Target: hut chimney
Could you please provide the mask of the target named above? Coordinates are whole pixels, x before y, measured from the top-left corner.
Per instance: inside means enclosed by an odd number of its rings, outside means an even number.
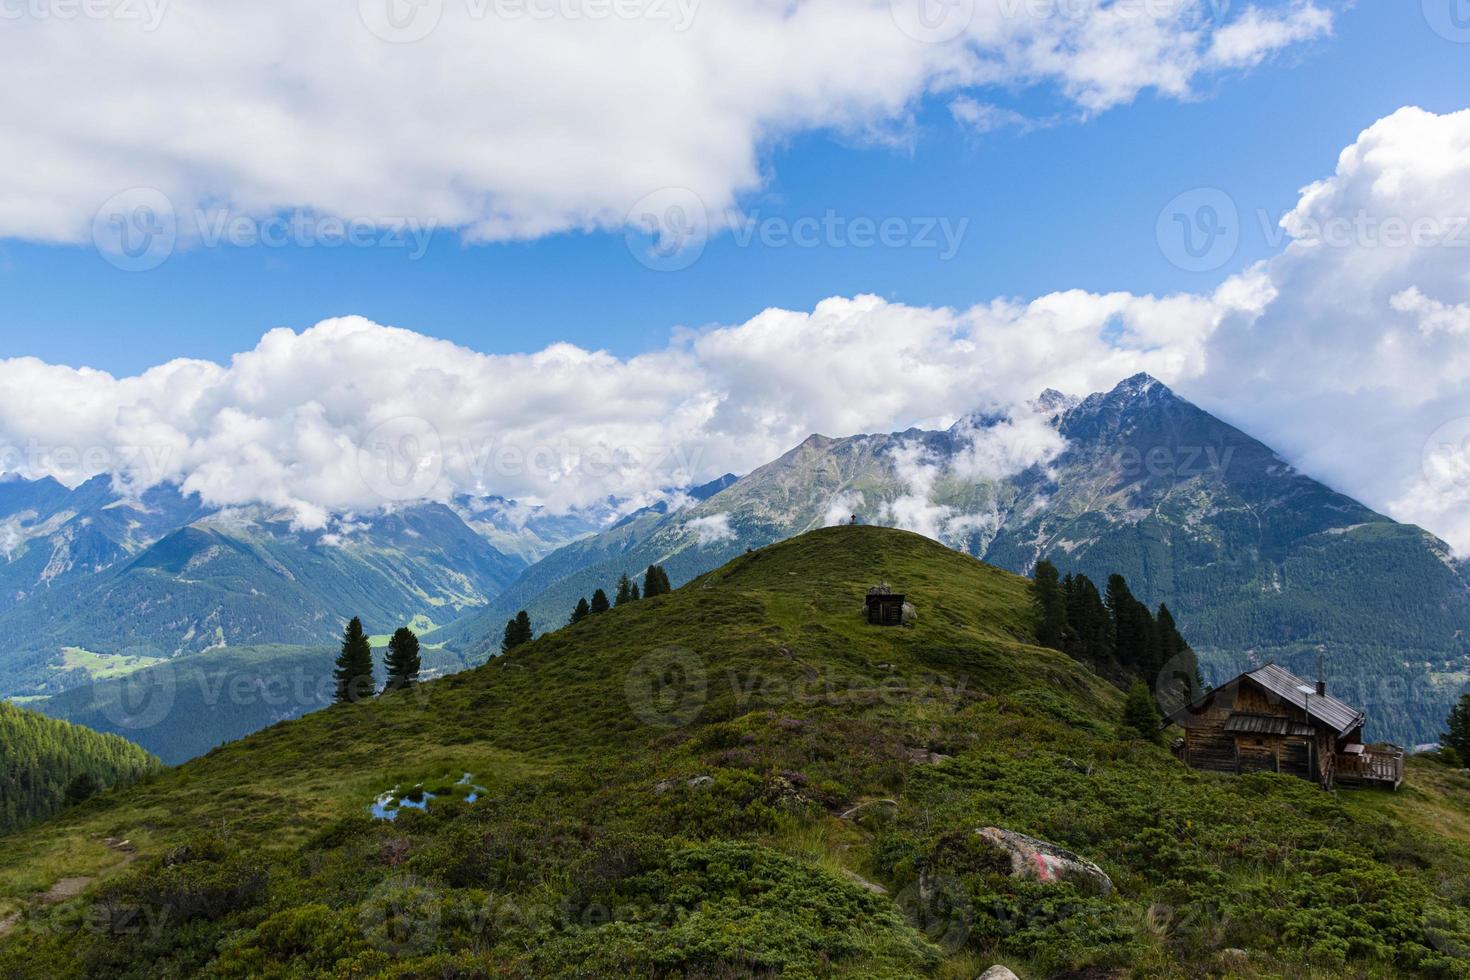
[[[1318,678],[1316,682],[1316,694],[1319,696],[1325,696],[1326,690],[1323,666],[1323,657],[1319,652],[1318,663]]]

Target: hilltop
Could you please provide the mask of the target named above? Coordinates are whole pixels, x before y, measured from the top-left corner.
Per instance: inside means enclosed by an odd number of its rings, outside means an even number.
[[[1122,694],[1064,655],[1035,646],[1029,582],[915,534],[874,527],[832,527],[743,554],[669,594],[633,603],[542,637],[484,666],[358,705],[339,706],[279,724],[0,842],[0,976],[289,975],[967,977],[1000,960],[1024,976],[1194,976],[1231,969],[1236,976],[1465,976],[1470,946],[1470,782],[1431,764],[1416,765],[1404,792],[1324,794],[1307,782],[1269,774],[1235,778],[1186,771],[1163,748],[1117,737]],[[975,831],[988,825],[1036,836],[1098,863],[1113,888],[1017,880]],[[860,612],[865,589],[886,580],[918,609],[913,628],[870,628]],[[81,896],[51,905],[37,900],[60,879],[91,881]],[[121,837],[137,849],[124,861],[107,842]]]

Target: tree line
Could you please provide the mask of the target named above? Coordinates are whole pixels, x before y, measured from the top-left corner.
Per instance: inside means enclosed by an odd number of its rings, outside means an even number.
[[[381,693],[377,689],[371,645],[359,617],[354,617],[345,628],[334,670],[335,690],[334,703],[355,702],[383,693],[404,689],[417,682],[421,668],[420,645],[417,635],[406,627],[398,628],[390,639],[384,661],[387,678]],[[615,599],[610,601],[602,588],[596,589],[590,601],[580,598],[568,622],[574,624],[589,616],[605,612],[613,606],[664,594],[673,591],[667,573],[660,565],[652,564],[645,571],[642,586],[623,572],[615,587]],[[503,653],[530,642],[535,635],[528,612],[523,609],[507,621],[500,648]]]
[[[661,565],[652,564],[645,570],[642,586],[625,572],[621,574],[615,586],[614,597],[611,601],[603,588],[596,589],[589,600],[585,597],[579,598],[570,615],[567,625],[573,625],[591,616],[607,612],[610,608],[645,598],[652,598],[672,591],[669,577]],[[511,619],[507,621],[500,649],[504,653],[531,641],[534,632],[527,610],[521,610]]]
[[[1053,563],[1045,560],[1038,562],[1033,574],[1038,643],[1065,653],[1092,668],[1095,672],[1128,690],[1121,724],[1126,733],[1157,742],[1161,718],[1152,692],[1166,667],[1173,672],[1187,672],[1197,690],[1203,687],[1194,652],[1179,630],[1171,612],[1163,602],[1153,611],[1133,594],[1123,574],[1111,574],[1102,592],[1084,573],[1069,573],[1063,578]]]

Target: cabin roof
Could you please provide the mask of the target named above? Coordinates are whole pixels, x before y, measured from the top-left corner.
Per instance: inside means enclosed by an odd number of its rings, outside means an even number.
[[[1223,689],[1236,685],[1243,679],[1249,678],[1269,693],[1304,711],[1309,718],[1329,727],[1339,735],[1346,734],[1366,723],[1366,713],[1330,695],[1317,695],[1315,687],[1275,663],[1270,663],[1260,668],[1240,675],[1216,689],[1206,693],[1190,704],[1171,713],[1165,721],[1175,721],[1181,716],[1198,710]],[[1247,713],[1234,713],[1227,722],[1227,730],[1253,734],[1311,734],[1309,726]],[[1279,721],[1286,729],[1277,732],[1274,722]]]
[[[1309,716],[1329,725],[1339,733],[1346,733],[1363,724],[1367,718],[1364,712],[1330,695],[1317,695],[1314,685],[1308,683],[1275,663],[1270,663],[1245,675],[1270,692],[1297,707],[1304,709]]]

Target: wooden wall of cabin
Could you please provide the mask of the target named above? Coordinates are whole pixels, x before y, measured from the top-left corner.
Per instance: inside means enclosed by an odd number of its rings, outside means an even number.
[[[1194,717],[1185,731],[1185,743],[1184,762],[1195,769],[1233,773],[1237,771],[1236,745],[1234,736],[1223,730],[1231,711],[1216,699],[1202,712]]]

